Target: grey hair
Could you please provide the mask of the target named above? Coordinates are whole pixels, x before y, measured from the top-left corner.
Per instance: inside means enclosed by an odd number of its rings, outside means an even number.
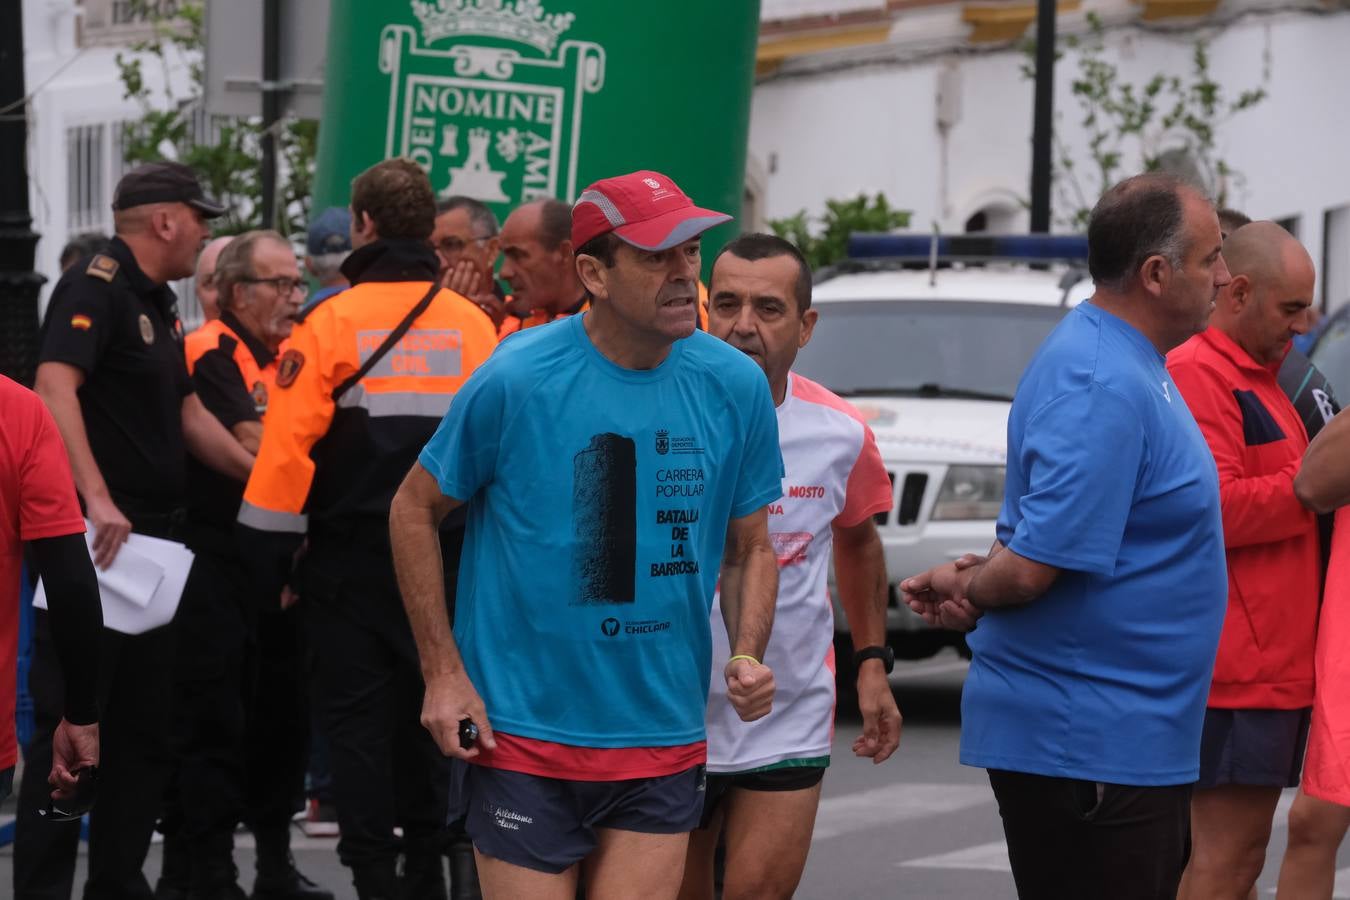
[[[273,230],[252,230],[236,236],[221,252],[216,264],[215,278],[218,289],[219,306],[222,310],[231,308],[233,300],[233,287],[255,277],[254,250],[259,243],[271,241],[290,249],[290,242],[281,234]]]
[[[497,218],[490,208],[479,200],[470,197],[456,195],[438,201],[436,208],[437,216],[459,209],[466,210],[470,220],[471,229],[485,237],[495,236],[499,232],[500,228]]]

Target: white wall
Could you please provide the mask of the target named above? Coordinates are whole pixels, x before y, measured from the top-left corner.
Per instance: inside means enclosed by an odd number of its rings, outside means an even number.
[[[68,226],[68,162],[67,129],[77,126],[105,123],[112,138],[119,122],[140,116],[138,104],[124,98],[115,60],[116,54],[133,55],[123,47],[76,47],[75,39],[76,6],[48,0],[23,0],[26,90],[30,93],[28,167],[33,228],[42,236],[37,248],[37,270],[49,278],[42,295],[43,306],[59,274],[59,253],[74,230]],[[187,84],[186,64],[177,62],[167,68],[148,56],[142,65],[146,81],[157,98],[166,79],[181,95]],[[111,171],[111,162],[105,154],[107,206],[118,173]],[[111,232],[111,213],[108,209],[106,231]]]
[[[1019,74],[1022,53],[1007,48],[998,52],[931,55],[911,63],[878,62],[862,67],[768,79],[756,87],[751,121],[750,152],[765,168],[765,216],[779,218],[803,208],[818,214],[826,199],[882,190],[895,205],[914,210],[914,228],[925,229],[935,220],[946,230],[956,230],[986,201],[1018,202],[1028,195],[1033,87]],[[1260,82],[1264,55],[1270,54],[1269,98],[1225,124],[1219,132],[1220,155],[1247,178],[1229,197],[1230,203],[1261,219],[1300,215],[1300,236],[1321,267],[1324,212],[1350,203],[1350,11],[1328,14],[1290,11],[1249,14],[1220,29],[1210,29],[1211,71],[1231,97]],[[1128,27],[1109,30],[1106,42],[1126,79],[1141,83],[1158,71],[1186,75],[1196,31],[1178,33]],[[1077,68],[1072,53],[1065,53],[1057,67],[1056,108],[1060,113],[1059,136],[1086,157],[1069,80]],[[946,154],[936,121],[938,74],[944,66],[959,70],[960,117],[950,133]],[[1350,243],[1331,251],[1350,262]],[[1350,296],[1336,296],[1333,305],[1350,301]],[[1335,240],[1350,241],[1343,231]]]

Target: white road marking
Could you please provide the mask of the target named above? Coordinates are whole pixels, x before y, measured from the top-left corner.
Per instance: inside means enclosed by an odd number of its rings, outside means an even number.
[[[1005,840],[999,840],[990,843],[978,845],[947,853],[935,855],[897,863],[897,867],[910,867],[1011,872]]]
[[[969,667],[969,661],[962,659],[952,660],[936,659],[921,662],[910,665],[897,664],[891,677],[892,681],[899,680],[903,681],[913,679],[967,671]]]
[[[1298,792],[1298,788],[1288,788],[1283,791],[1274,814],[1273,823],[1273,828],[1283,828],[1287,827],[1288,821],[1288,815],[1291,807]]]
[[[957,811],[987,804],[992,807],[994,803],[992,792],[985,784],[906,783],[821,800],[814,830],[814,840],[823,840],[846,834]]]

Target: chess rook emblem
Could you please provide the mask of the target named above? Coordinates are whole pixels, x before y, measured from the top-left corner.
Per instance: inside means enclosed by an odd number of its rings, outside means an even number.
[[[440,196],[465,195],[503,207],[544,197],[575,197],[584,98],[604,88],[605,51],[596,43],[564,38],[576,20],[573,13],[547,13],[540,0],[412,0],[411,7],[421,27],[388,24],[382,32],[379,53],[380,70],[391,78],[385,154],[409,156],[423,166]]]
[[[492,132],[485,128],[475,128],[470,130],[468,139],[469,151],[464,165],[450,168],[451,180],[444,193],[448,195],[467,195],[489,203],[505,203],[511,200],[502,192],[502,181],[506,176],[506,172],[491,170],[488,158],[488,147]]]

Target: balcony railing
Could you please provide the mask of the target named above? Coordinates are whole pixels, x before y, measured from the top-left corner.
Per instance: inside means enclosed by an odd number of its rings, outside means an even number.
[[[150,38],[154,33],[154,22],[162,17],[176,16],[182,0],[82,0],[81,5],[84,11],[79,25],[79,41],[82,46],[123,45]]]

